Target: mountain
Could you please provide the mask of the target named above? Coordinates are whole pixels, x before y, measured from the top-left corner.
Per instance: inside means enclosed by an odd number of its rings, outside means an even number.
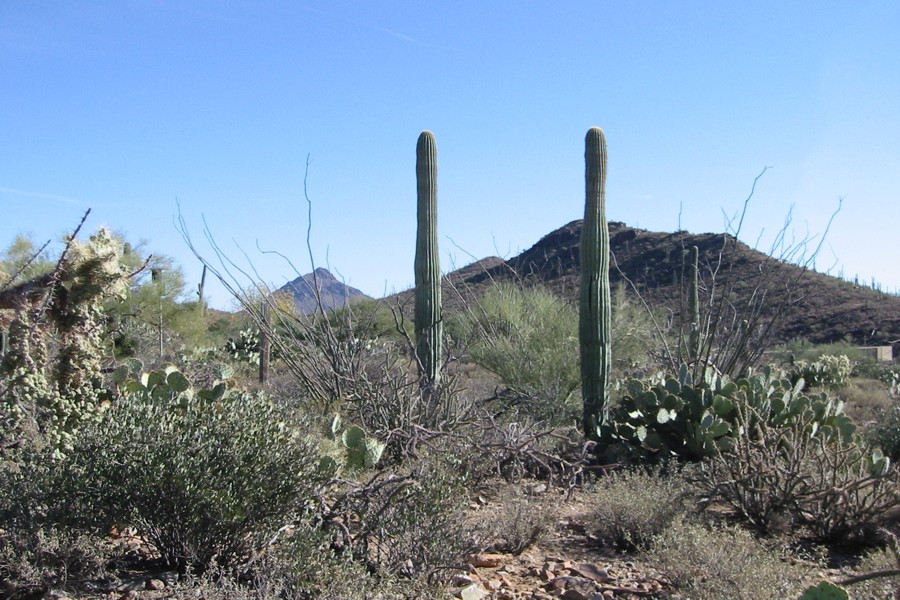
[[[692,246],[698,246],[701,275],[701,297],[712,289],[717,293],[728,292],[730,305],[738,306],[763,292],[767,293],[766,306],[777,307],[786,296],[789,300],[774,336],[775,342],[801,338],[816,344],[845,341],[860,345],[887,345],[900,339],[900,297],[882,292],[773,258],[723,234],[692,234],[682,230],[674,233],[653,232],[631,227],[619,222],[609,222],[611,254],[610,278],[613,288],[620,284],[637,291],[649,305],[666,308],[671,315],[678,315],[683,305],[687,260]],[[580,240],[582,220],[573,221],[546,235],[528,250],[508,260],[489,257],[446,275],[443,296],[447,313],[458,310],[461,302],[470,302],[496,281],[514,281],[543,285],[573,301],[577,300],[580,284]]]
[[[314,272],[299,277],[281,287],[277,292],[292,294],[298,308],[305,314],[316,312],[319,301],[325,310],[346,306],[350,300],[369,298],[366,294],[355,288],[346,285],[337,279],[326,268],[316,268]],[[319,292],[318,299],[315,292],[317,288]]]

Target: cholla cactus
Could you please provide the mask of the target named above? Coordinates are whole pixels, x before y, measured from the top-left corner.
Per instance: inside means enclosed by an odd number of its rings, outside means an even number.
[[[5,379],[4,411],[14,430],[20,430],[30,422],[47,436],[49,443],[59,452],[64,452],[82,422],[99,418],[105,405],[106,396],[101,377],[103,305],[109,299],[123,297],[127,290],[127,271],[120,262],[121,245],[106,229],[102,228],[86,243],[71,239],[49,282],[49,288],[43,296],[24,299],[10,330],[10,350],[0,365],[0,378]],[[46,348],[47,338],[56,335],[57,353],[51,364]]]

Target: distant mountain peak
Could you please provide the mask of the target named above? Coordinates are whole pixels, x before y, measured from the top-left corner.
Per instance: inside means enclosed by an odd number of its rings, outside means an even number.
[[[312,272],[299,277],[279,288],[278,292],[292,294],[296,305],[305,315],[317,311],[319,301],[325,310],[329,310],[345,306],[352,300],[369,297],[361,291],[345,284],[339,280],[326,268],[318,267]],[[315,291],[318,290],[318,298]]]

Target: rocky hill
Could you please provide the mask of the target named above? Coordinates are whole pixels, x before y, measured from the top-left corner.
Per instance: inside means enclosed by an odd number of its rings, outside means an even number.
[[[347,285],[334,277],[330,271],[324,268],[317,268],[314,272],[299,277],[281,287],[278,292],[292,294],[298,308],[306,315],[315,312],[320,300],[322,307],[326,310],[345,306],[349,302],[353,300],[368,298],[364,293],[357,289]],[[315,291],[318,290],[318,297]]]
[[[860,345],[886,345],[900,339],[900,298],[767,256],[730,236],[710,233],[694,234],[683,231],[672,233],[653,232],[630,227],[620,222],[610,222],[611,260],[610,277],[612,286],[623,284],[629,289],[636,290],[650,305],[664,306],[677,316],[683,305],[685,276],[691,247],[698,246],[701,277],[701,297],[708,301],[711,294],[726,294],[729,306],[741,307],[766,293],[765,306],[783,308],[775,336],[776,342],[800,338],[816,344],[845,341]],[[479,295],[492,282],[518,280],[528,284],[541,284],[574,301],[578,296],[580,274],[579,247],[582,222],[577,220],[551,232],[526,251],[508,260],[489,257],[447,275],[444,297],[447,310],[452,312]]]

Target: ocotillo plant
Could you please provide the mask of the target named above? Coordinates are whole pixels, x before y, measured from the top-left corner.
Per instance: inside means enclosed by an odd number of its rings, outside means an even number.
[[[587,438],[597,438],[600,434],[599,430],[605,423],[608,407],[611,361],[611,345],[610,340],[611,324],[609,274],[609,236],[606,216],[605,193],[607,162],[607,146],[604,130],[594,127],[587,132],[585,143],[586,183],[585,213],[580,248],[581,276],[581,292],[579,316],[579,326],[583,404],[583,428]]]
[[[438,251],[437,224],[437,155],[435,138],[431,131],[423,131],[418,138],[416,167],[417,185],[417,235],[415,259],[415,316],[416,350],[423,386],[434,389],[440,382],[442,361],[442,326],[441,279]]]
[[[690,361],[696,364],[700,357],[701,347],[701,330],[699,296],[699,251],[697,246],[693,246],[691,253],[691,266],[689,288],[689,303],[690,329],[688,341],[689,345],[688,352]]]

